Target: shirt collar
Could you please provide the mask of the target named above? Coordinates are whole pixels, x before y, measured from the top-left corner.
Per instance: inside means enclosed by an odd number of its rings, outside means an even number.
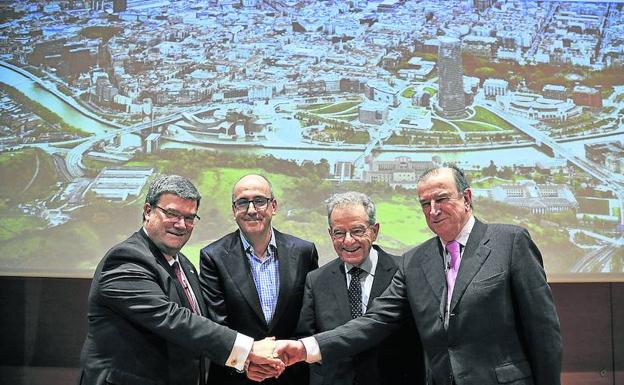
[[[271,230],[271,236],[268,247],[266,252],[268,257],[272,256],[274,251],[277,247],[275,239],[274,229],[272,227]],[[244,248],[245,252],[251,252],[253,255],[253,249],[251,244],[247,239],[242,231],[239,231],[240,238]]]
[[[371,247],[368,258],[365,259],[359,267],[359,268],[363,270],[368,274],[374,277],[374,272],[376,271],[376,267],[378,260],[378,253],[375,248]],[[347,273],[355,266],[344,262],[345,270]]]
[[[179,262],[179,260],[177,252],[173,259],[167,259],[167,261],[171,268],[172,266],[173,268],[174,263],[178,262],[179,264],[178,260]]]
[[[469,219],[464,226],[457,236],[455,240],[459,242],[461,246],[466,246],[469,236],[473,228],[475,223],[475,219],[473,215],[472,216],[471,214]],[[441,242],[444,249],[445,249],[448,242],[446,242],[440,238],[439,238]]]

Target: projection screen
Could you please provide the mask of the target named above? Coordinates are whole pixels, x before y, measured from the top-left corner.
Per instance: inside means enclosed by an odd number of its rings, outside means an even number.
[[[272,181],[279,211],[273,222],[279,230],[316,242],[323,263],[336,257],[328,235],[324,200],[337,191],[362,190],[375,199],[380,230],[379,245],[399,255],[430,237],[415,190],[419,173],[433,165],[456,164],[467,171],[473,191],[475,216],[486,222],[514,223],[528,228],[543,254],[549,280],[624,280],[624,67],[624,12],[622,2],[575,1],[365,1],[227,0],[223,1],[89,0],[48,2],[22,1],[0,3],[0,271],[2,275],[89,276],[107,249],[141,227],[141,210],[148,182],[158,174],[173,173],[191,177],[203,195],[199,211],[201,219],[183,252],[197,263],[199,249],[236,228],[231,214],[231,189],[237,178],[248,173],[261,173]]]

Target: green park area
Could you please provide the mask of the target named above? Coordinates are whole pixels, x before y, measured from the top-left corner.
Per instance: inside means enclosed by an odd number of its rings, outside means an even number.
[[[321,104],[308,106],[303,108],[304,109],[311,113],[322,115],[330,115],[344,113],[353,108],[359,105],[362,101],[343,101],[345,102],[340,102],[328,104]],[[315,106],[312,108],[310,107]]]
[[[187,176],[195,182],[203,196],[199,211],[201,218],[183,252],[197,264],[200,248],[236,229],[231,210],[231,188],[240,177],[249,173],[260,173],[271,179],[278,204],[278,212],[274,219],[274,226],[279,230],[315,242],[319,251],[321,265],[336,257],[327,232],[327,222],[324,201],[334,192],[351,190],[360,191],[372,196],[377,205],[377,219],[382,228],[377,243],[390,252],[399,254],[429,238],[432,234],[427,227],[414,190],[393,189],[384,183],[334,182],[327,179],[329,167],[327,161],[301,165],[295,162],[271,157],[228,152],[226,156],[219,152],[191,150],[163,150],[155,155],[139,155],[127,166],[151,166],[159,173],[174,173]],[[15,180],[11,188],[2,184],[1,197],[3,222],[0,226],[0,268],[31,270],[35,268],[48,274],[75,274],[89,276],[107,249],[125,238],[141,226],[141,212],[145,190],[138,197],[125,201],[106,201],[88,193],[80,208],[70,213],[72,220],[52,228],[38,215],[23,214],[15,209],[23,195],[22,191],[32,178],[38,154],[40,161],[40,174],[32,184],[33,194],[29,198],[31,204],[36,199],[47,199],[57,190],[50,158],[38,149],[12,153],[5,153],[0,156],[0,168],[2,180]],[[481,197],[474,202],[476,215],[487,222],[517,223],[528,227],[546,256],[546,266],[562,272],[577,256],[575,251],[559,257],[557,250],[571,248],[565,228],[553,225],[549,216],[538,216]],[[476,174],[475,188],[488,188],[508,181],[498,178],[484,178]],[[573,214],[567,221],[575,221]]]
[[[52,158],[42,150],[36,149],[27,149],[19,151],[6,152],[0,153],[0,180],[5,181],[11,181],[10,183],[4,182],[0,184],[0,199],[9,203],[15,206],[20,203],[28,202],[37,199],[44,199],[53,193],[57,176]]]

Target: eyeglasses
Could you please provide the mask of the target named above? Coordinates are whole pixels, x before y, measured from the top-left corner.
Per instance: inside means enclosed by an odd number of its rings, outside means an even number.
[[[440,205],[441,206],[447,204],[452,200],[460,199],[463,197],[463,193],[459,193],[458,196],[445,195],[441,195],[430,200],[422,200],[421,199],[420,204],[423,210],[427,210],[431,207],[432,201],[436,206]]]
[[[250,200],[243,198],[241,198],[233,202],[233,206],[236,211],[247,211],[251,203],[253,203],[255,210],[265,210],[270,202],[274,200],[273,196],[269,198],[270,197],[257,196]]]
[[[201,220],[199,216],[195,214],[186,216],[175,211],[168,209],[163,208],[157,205],[154,206],[161,210],[164,214],[167,220],[172,221],[179,222],[183,218],[185,225],[189,226],[193,226],[197,220]]]
[[[367,235],[368,230],[370,226],[368,227],[361,227],[355,228],[349,231],[337,230],[332,230],[330,234],[332,239],[337,241],[341,241],[345,239],[348,233],[353,238],[359,240],[363,238]]]

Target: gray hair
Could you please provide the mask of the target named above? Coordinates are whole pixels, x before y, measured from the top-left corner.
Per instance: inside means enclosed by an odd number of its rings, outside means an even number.
[[[430,177],[432,175],[438,174],[440,170],[445,169],[450,169],[452,172],[457,190],[459,193],[463,193],[466,189],[470,188],[469,182],[463,170],[454,164],[449,164],[451,165],[433,167],[426,170],[419,176],[417,183],[418,184]],[[470,207],[472,207],[472,202],[470,202]]]
[[[157,205],[162,195],[167,193],[175,195],[183,199],[192,200],[196,201],[198,208],[201,199],[201,195],[191,181],[187,178],[177,175],[164,175],[156,178],[150,183],[146,197],[144,201],[152,206]]]
[[[376,209],[373,200],[365,194],[353,191],[334,194],[325,201],[327,207],[328,223],[330,227],[332,226],[331,219],[331,215],[335,207],[354,206],[363,206],[368,216],[368,224],[372,226],[376,224]]]

